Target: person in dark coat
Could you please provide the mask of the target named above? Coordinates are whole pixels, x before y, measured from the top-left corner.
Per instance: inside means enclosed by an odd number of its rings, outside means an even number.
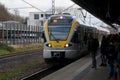
[[[109,71],[109,75],[108,79],[115,79],[117,77],[117,73],[115,69],[115,62],[117,58],[116,45],[115,37],[112,33],[112,35],[110,35],[109,39],[109,43],[107,49],[107,55],[108,63]]]
[[[98,39],[96,39],[92,36],[94,35],[90,35],[90,38],[88,42],[88,49],[91,55],[92,59],[92,68],[96,68],[97,67],[96,64],[96,56],[99,45]]]
[[[100,50],[101,56],[101,62],[100,66],[106,66],[107,65],[106,62],[107,64],[106,54],[107,54],[106,50],[109,42],[105,36],[102,37],[102,38]]]

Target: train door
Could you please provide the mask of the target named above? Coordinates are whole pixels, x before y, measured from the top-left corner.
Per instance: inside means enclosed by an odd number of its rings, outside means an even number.
[[[78,33],[79,31],[78,35],[79,41],[80,50],[84,48],[84,27],[81,25],[80,24],[78,31],[79,29]]]

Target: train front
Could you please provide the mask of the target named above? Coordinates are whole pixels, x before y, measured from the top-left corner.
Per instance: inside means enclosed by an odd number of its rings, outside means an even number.
[[[47,61],[53,60],[58,59],[56,60],[68,59],[72,59],[76,57],[77,56],[76,53],[75,47],[71,46],[74,44],[70,43],[70,40],[73,33],[74,26],[77,24],[72,17],[67,15],[68,16],[62,15],[55,15],[53,16],[46,22],[45,27],[45,36],[46,40],[44,44],[43,58]]]

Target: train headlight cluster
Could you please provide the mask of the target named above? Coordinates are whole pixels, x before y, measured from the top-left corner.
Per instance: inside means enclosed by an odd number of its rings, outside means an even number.
[[[51,47],[51,44],[48,44],[48,47]]]
[[[70,44],[66,44],[65,47],[69,47],[73,45]]]
[[[47,44],[46,45],[46,46],[51,47],[53,46],[49,43]]]
[[[65,47],[69,47],[69,44],[66,44]]]

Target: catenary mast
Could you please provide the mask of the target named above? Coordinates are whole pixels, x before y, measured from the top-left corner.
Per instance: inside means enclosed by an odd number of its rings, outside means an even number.
[[[55,14],[55,0],[52,0],[52,14]]]

